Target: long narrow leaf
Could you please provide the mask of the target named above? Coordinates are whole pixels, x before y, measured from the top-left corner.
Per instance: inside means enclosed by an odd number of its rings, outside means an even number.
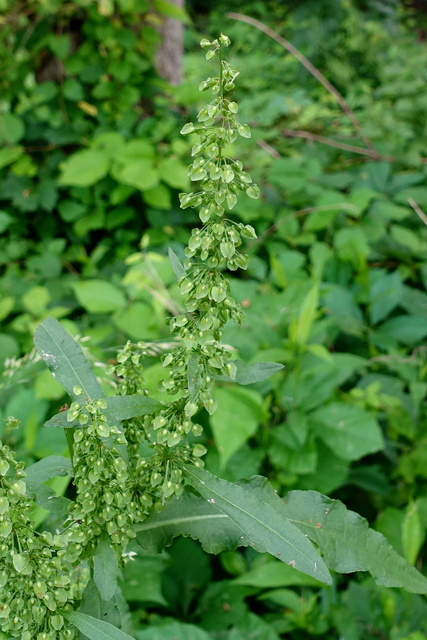
[[[273,506],[266,504],[256,496],[240,486],[228,482],[217,477],[202,469],[192,466],[185,466],[185,471],[192,484],[200,494],[233,520],[252,541],[251,546],[259,551],[269,553],[299,570],[326,584],[331,584],[332,580],[326,565],[307,537],[292,524]]]
[[[173,249],[169,247],[168,251],[170,263],[173,271],[178,281],[186,274],[185,268],[183,266],[177,255],[173,250]]]
[[[222,551],[234,549],[240,546],[248,546],[251,541],[243,532],[228,516],[217,509],[214,505],[197,495],[187,490],[178,498],[169,502],[163,510],[150,516],[141,524],[136,526],[137,532],[136,540],[146,553],[155,554],[160,553],[165,547],[170,545],[176,536],[188,536],[199,541],[206,552],[216,554]]]
[[[98,544],[94,558],[94,580],[100,595],[103,600],[108,601],[113,597],[117,589],[118,565],[116,555],[109,542],[108,537],[103,537]]]
[[[237,370],[236,376],[233,380],[227,376],[224,375],[216,376],[216,379],[221,381],[234,382],[243,385],[253,384],[267,379],[277,372],[284,368],[283,364],[272,362],[258,362],[250,364],[240,360],[234,360]]]
[[[345,505],[337,500],[333,500],[314,491],[292,491],[285,497],[285,507],[288,518],[305,534],[317,544],[329,567],[334,570],[343,573],[358,571],[369,571],[377,583],[389,587],[400,587],[415,593],[427,593],[427,579],[394,550],[382,534],[369,528],[367,521],[355,512],[346,509]]]
[[[55,378],[76,401],[83,405],[85,398],[92,399],[100,398],[104,395],[93,372],[90,364],[86,358],[80,346],[59,323],[56,319],[49,317],[38,327],[35,336],[35,345],[38,353],[47,364]],[[82,387],[84,394],[77,396],[73,392],[74,386]]]
[[[133,638],[116,627],[108,623],[93,617],[89,615],[77,612],[73,612],[68,617],[68,619],[77,629],[91,640],[134,640]]]

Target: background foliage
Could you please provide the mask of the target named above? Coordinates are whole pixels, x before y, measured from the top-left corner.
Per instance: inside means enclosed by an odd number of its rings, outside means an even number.
[[[186,168],[191,142],[178,136],[183,122],[194,117],[199,102],[198,83],[206,75],[195,47],[200,38],[225,31],[234,41],[231,63],[242,70],[238,97],[242,120],[252,123],[253,140],[237,151],[263,190],[263,199],[235,206],[237,220],[254,225],[260,238],[247,246],[252,258],[245,278],[231,278],[232,294],[246,309],[245,327],[226,331],[226,339],[245,361],[272,360],[286,364],[285,372],[267,381],[232,390],[225,383],[217,387],[218,412],[204,417],[209,448],[206,467],[230,481],[265,473],[282,495],[287,489],[314,489],[340,499],[369,520],[407,560],[422,570],[427,522],[426,352],[422,342],[427,334],[427,230],[409,202],[427,210],[425,125],[427,57],[416,6],[408,13],[396,2],[245,2],[187,3],[192,21],[186,32],[186,80],[172,89],[153,72],[158,12],[171,12],[168,3],[143,0],[3,3],[1,21],[0,184],[0,292],[1,418],[13,415],[21,421],[12,443],[26,463],[66,451],[62,433],[38,428],[67,398],[31,352],[34,329],[48,315],[54,315],[71,333],[89,338],[84,344],[102,380],[104,366],[126,340],[168,341],[164,319],[177,309],[179,297],[166,252],[170,245],[180,255],[195,215],[179,209],[177,193],[189,187]],[[361,575],[339,578],[336,588],[324,588],[270,558],[245,550],[208,557],[195,541],[180,538],[161,556],[140,556],[127,567],[123,591],[131,606],[137,638],[241,639],[309,638],[420,640],[427,638],[426,603],[421,597],[375,586]],[[356,128],[327,90],[278,44],[252,26],[226,18],[226,10],[238,10],[268,23],[295,45],[341,92],[360,124]],[[146,382],[155,391],[162,367],[154,358]],[[66,478],[49,481],[57,492],[66,491]],[[134,578],[144,573],[148,579],[135,590]],[[46,514],[39,508],[33,518],[41,524]]]

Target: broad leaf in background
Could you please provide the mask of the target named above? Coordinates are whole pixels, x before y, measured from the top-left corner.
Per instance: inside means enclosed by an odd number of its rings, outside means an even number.
[[[174,622],[159,626],[153,626],[138,632],[138,640],[211,640],[213,637],[201,628],[194,625],[178,622]]]
[[[318,437],[339,457],[348,460],[356,460],[368,454],[376,452],[384,448],[385,444],[380,427],[377,421],[370,413],[359,407],[342,402],[333,402],[317,409],[309,415],[309,421]]]
[[[111,424],[115,421],[119,421],[154,413],[161,408],[162,404],[155,400],[147,396],[113,396],[104,398],[107,404],[107,408],[101,411],[106,417],[108,422]],[[70,428],[79,425],[78,421],[69,422],[67,419],[67,412],[59,412],[44,423],[46,427]]]
[[[69,185],[82,187],[86,187],[94,184],[104,177],[108,173],[111,161],[103,152],[90,149],[75,152],[62,166],[62,173],[58,182],[63,185]]]
[[[222,466],[225,467],[227,463],[235,452],[255,433],[262,418],[262,397],[257,391],[250,389],[220,387],[213,390],[213,397],[217,403],[217,409],[210,418],[210,422],[220,457]]]
[[[326,584],[331,584],[332,580],[326,565],[316,550],[302,533],[288,521],[286,517],[270,504],[266,504],[256,495],[239,486],[216,477],[205,470],[192,466],[184,466],[185,472],[191,483],[202,496],[233,520],[252,541],[249,545],[261,552],[267,552],[303,572]]]
[[[115,552],[111,546],[108,537],[103,535],[98,545],[94,557],[94,570],[93,575],[96,586],[103,600],[108,601],[113,597],[116,591],[119,568]]]
[[[73,286],[74,291],[77,298],[81,305],[90,313],[105,313],[118,311],[126,306],[126,298],[121,289],[108,282],[102,280],[95,279],[76,282]]]
[[[93,616],[77,612],[73,612],[67,616],[69,621],[82,633],[91,640],[134,640],[133,638],[116,627],[102,620],[93,617]]]
[[[208,553],[217,554],[224,550],[230,550],[240,546],[248,546],[251,540],[228,516],[217,509],[214,504],[187,490],[178,498],[170,501],[162,511],[151,515],[142,523],[136,526],[137,533],[136,540],[146,553],[155,554],[159,553],[166,547],[170,545],[176,536],[188,536],[200,542],[204,550]]]
[[[80,346],[59,323],[56,319],[49,317],[38,327],[35,336],[35,345],[38,353],[46,363],[52,372],[55,378],[66,390],[73,399],[80,404],[84,404],[85,398],[90,399],[102,398],[104,395],[91,367]],[[83,389],[83,394],[76,396],[72,390],[76,385]]]

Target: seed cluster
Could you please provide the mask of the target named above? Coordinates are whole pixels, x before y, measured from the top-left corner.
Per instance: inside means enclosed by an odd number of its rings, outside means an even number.
[[[76,637],[73,629],[65,619],[66,614],[73,610],[74,601],[77,596],[72,567],[59,555],[67,543],[62,535],[53,535],[47,531],[37,535],[33,530],[30,515],[33,506],[27,495],[23,463],[18,463],[9,447],[0,444],[0,557],[1,561],[0,580],[0,629],[9,636],[29,640],[72,640]]]
[[[201,43],[202,48],[207,49],[206,60],[219,59],[219,74],[204,81],[200,86],[201,91],[212,90],[213,100],[198,112],[197,123],[189,122],[181,131],[183,135],[196,133],[200,139],[192,147],[193,161],[189,168],[189,178],[201,186],[197,192],[180,194],[181,208],[198,208],[203,227],[192,231],[185,253],[184,273],[178,281],[186,312],[172,318],[170,322],[171,331],[180,338],[181,344],[163,357],[163,365],[169,369],[169,375],[161,384],[161,389],[173,395],[179,394],[180,398],[154,418],[146,418],[146,429],[155,429],[157,441],[170,447],[175,446],[190,433],[200,435],[201,426],[192,424],[191,418],[203,406],[211,415],[217,407],[211,393],[216,376],[224,375],[234,380],[237,366],[232,362],[232,353],[221,343],[224,325],[230,320],[242,324],[244,315],[240,305],[231,297],[229,282],[223,273],[224,269],[234,270],[247,268],[249,257],[239,251],[244,239],[252,239],[256,237],[253,227],[228,219],[226,213],[236,205],[238,193],[244,192],[251,198],[259,198],[259,189],[244,170],[241,162],[226,155],[226,148],[240,136],[247,138],[251,136],[249,127],[235,119],[239,106],[225,95],[234,88],[238,73],[223,59],[223,50],[230,45],[229,37],[223,35],[211,42],[205,39]],[[198,450],[194,450],[194,455],[199,455]]]

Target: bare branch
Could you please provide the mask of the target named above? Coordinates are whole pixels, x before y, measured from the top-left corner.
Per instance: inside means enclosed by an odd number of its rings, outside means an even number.
[[[408,198],[408,202],[420,218],[424,223],[427,227],[427,217],[426,215],[419,206],[412,198]]]
[[[237,13],[231,12],[226,14],[230,18],[249,24],[260,30],[283,47],[301,63],[325,88],[335,99],[355,128],[366,146],[374,152],[376,152],[370,140],[361,134],[361,126],[350,106],[341,94],[313,64],[297,49],[287,40],[263,23],[251,17]]]
[[[391,162],[395,162],[396,158],[392,156],[381,155],[373,149],[369,149],[336,141],[310,132],[301,130],[292,130],[286,129],[281,132],[287,137],[297,137],[306,139],[310,141],[316,142],[339,149],[367,156],[375,160],[379,160]]]
[[[271,156],[276,159],[280,159],[282,157],[280,153],[265,141],[263,140],[258,140],[257,143],[259,146]]]

